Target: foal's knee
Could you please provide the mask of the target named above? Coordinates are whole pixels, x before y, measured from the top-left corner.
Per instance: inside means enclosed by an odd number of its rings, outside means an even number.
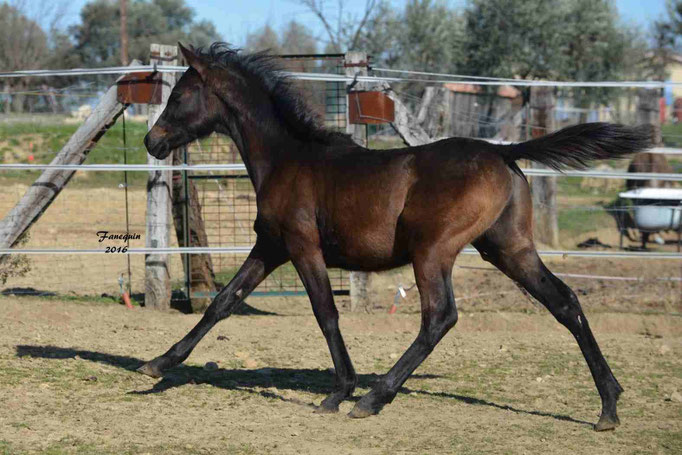
[[[426,344],[432,349],[450,329],[455,326],[458,320],[458,312],[455,305],[452,304],[432,315],[429,319],[429,324],[427,330],[424,332]]]
[[[558,289],[558,290],[561,295],[561,299],[556,302],[551,309],[553,314],[559,322],[570,329],[582,327],[585,322],[584,314],[578,299],[574,292],[568,287],[568,286],[564,285]]]

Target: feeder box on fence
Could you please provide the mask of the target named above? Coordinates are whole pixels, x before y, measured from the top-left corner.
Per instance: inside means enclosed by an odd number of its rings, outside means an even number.
[[[127,104],[161,104],[162,100],[162,85],[161,74],[157,72],[141,72],[127,75],[117,82],[117,98],[120,103]]]
[[[352,124],[377,124],[394,122],[395,112],[394,101],[388,97],[385,93],[377,91],[354,91],[349,93],[348,97],[349,113],[349,122]]]

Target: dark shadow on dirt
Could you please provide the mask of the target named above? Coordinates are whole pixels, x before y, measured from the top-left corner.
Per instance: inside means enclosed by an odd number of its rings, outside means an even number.
[[[330,394],[334,381],[334,376],[329,369],[264,368],[252,370],[230,369],[207,370],[201,367],[182,364],[171,369],[155,384],[150,389],[127,392],[131,394],[142,395],[160,393],[173,388],[191,384],[207,384],[228,390],[239,390],[310,407],[315,407],[312,403],[303,402],[299,400],[287,398],[275,392],[267,390],[255,390],[254,387],[287,390],[304,391],[319,394]],[[134,357],[110,354],[93,351],[53,346],[16,345],[16,357],[26,357],[56,359],[69,359],[77,357],[85,360],[110,365],[133,372],[146,362]],[[498,409],[518,413],[552,418],[563,421],[592,426],[591,423],[567,416],[538,411],[529,411],[508,406],[473,397],[444,392],[433,392],[421,390],[415,390],[403,387],[401,393],[414,393],[425,396],[451,399],[473,405],[488,406]],[[373,374],[358,374],[358,388],[370,388],[381,376]],[[412,374],[411,379],[433,379],[441,376],[425,374]],[[355,396],[352,400],[356,401],[360,398]]]
[[[0,294],[7,296],[13,295],[16,296],[37,296],[46,297],[44,296],[52,297],[57,295],[56,293],[49,291],[44,291],[29,287],[24,288],[20,287],[16,287],[12,288],[8,288],[1,290]]]

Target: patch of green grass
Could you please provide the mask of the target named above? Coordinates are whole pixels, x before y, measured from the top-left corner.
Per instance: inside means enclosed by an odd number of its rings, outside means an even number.
[[[84,295],[62,294],[57,294],[53,295],[26,295],[30,297],[61,302],[65,301],[77,303],[89,303],[112,304],[120,304],[120,300],[118,296],[102,295],[98,296],[94,295]],[[12,295],[12,298],[22,297],[21,293],[16,295]],[[139,305],[139,302],[132,300],[133,305]]]
[[[605,226],[616,225],[612,217],[607,214],[604,210],[588,210],[581,208],[575,209],[563,209],[559,211],[558,218],[558,224],[560,231],[567,233],[572,236],[578,235],[598,229]]]
[[[677,124],[670,124],[662,125],[661,131],[662,129],[663,141],[665,146],[674,147],[682,147],[682,123]]]
[[[591,188],[582,188],[581,185],[583,178],[581,177],[561,177],[557,179],[558,194],[561,196],[594,197],[595,195],[595,190]],[[615,199],[620,191],[624,190],[624,184],[622,189],[610,189],[606,191],[599,189],[598,193],[597,193],[600,199]]]
[[[9,455],[18,453],[13,450],[12,449],[9,443],[3,440],[0,440],[0,455]]]
[[[21,383],[31,377],[31,373],[29,370],[8,366],[10,365],[0,365],[0,382],[5,386],[10,386],[17,385]]]
[[[79,125],[54,123],[50,124],[17,123],[5,124],[0,124],[0,137],[6,137],[10,145],[19,147],[31,137],[37,134],[43,138],[44,142],[33,150],[35,158],[34,164],[48,164],[77,130]],[[119,119],[100,139],[85,161],[86,164],[123,164],[124,160],[122,123]],[[147,156],[143,143],[144,136],[147,132],[147,127],[145,123],[137,122],[126,122],[127,160],[128,164],[146,164]],[[91,187],[114,186],[123,181],[123,173],[117,172],[98,172],[93,174],[88,178],[71,181],[70,185],[85,187]],[[41,173],[24,171],[12,172],[3,171],[0,177],[1,183],[32,183]],[[146,172],[130,172],[128,178],[130,185],[144,185],[147,178]],[[24,150],[25,154],[28,155],[28,150]]]

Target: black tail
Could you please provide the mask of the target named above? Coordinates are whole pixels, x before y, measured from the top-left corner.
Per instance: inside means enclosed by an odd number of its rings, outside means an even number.
[[[511,163],[520,159],[526,159],[543,164],[557,170],[567,167],[581,169],[585,168],[590,161],[595,160],[620,158],[626,155],[643,151],[653,146],[653,128],[649,125],[630,127],[618,124],[602,123],[587,123],[566,128],[542,137],[518,144],[504,146],[499,152],[504,156],[506,162]]]

